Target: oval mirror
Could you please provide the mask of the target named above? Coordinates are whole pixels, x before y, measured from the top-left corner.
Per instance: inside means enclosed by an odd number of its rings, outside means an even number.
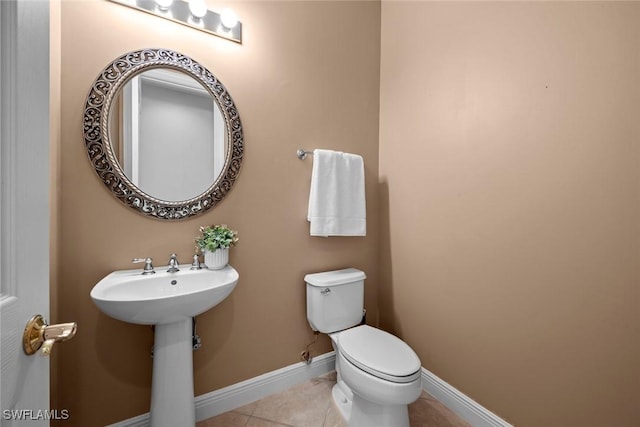
[[[236,107],[228,92],[212,73],[189,57],[167,49],[146,49],[126,54],[109,64],[94,81],[86,101],[84,115],[84,140],[91,163],[101,180],[121,202],[140,213],[159,219],[177,220],[197,215],[213,207],[223,199],[236,180],[242,159],[244,146],[242,127]]]

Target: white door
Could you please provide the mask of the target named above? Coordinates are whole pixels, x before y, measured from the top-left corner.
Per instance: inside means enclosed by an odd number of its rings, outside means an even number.
[[[0,0],[0,202],[0,223],[1,227],[0,250],[0,311],[1,403],[0,426],[48,426],[51,413],[49,403],[49,358],[38,355],[27,356],[22,349],[22,335],[27,322],[34,314],[40,314],[49,319],[49,188],[50,182],[49,169],[49,3],[45,1]]]

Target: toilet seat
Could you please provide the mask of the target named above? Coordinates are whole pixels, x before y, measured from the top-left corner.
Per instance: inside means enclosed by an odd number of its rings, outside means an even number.
[[[339,332],[337,339],[339,350],[345,359],[360,369],[372,375],[385,380],[397,383],[407,383],[417,380],[421,375],[421,365],[418,356],[406,343],[397,337],[384,331],[365,325]]]

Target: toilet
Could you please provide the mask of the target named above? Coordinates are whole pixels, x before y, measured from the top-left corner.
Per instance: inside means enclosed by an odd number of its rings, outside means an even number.
[[[312,329],[329,335],[336,353],[337,382],[332,391],[333,400],[350,427],[409,427],[408,404],[417,400],[422,391],[421,376],[421,364],[417,355],[405,342],[391,334],[363,324],[364,284],[365,272],[352,268],[305,275],[307,302],[307,317]]]

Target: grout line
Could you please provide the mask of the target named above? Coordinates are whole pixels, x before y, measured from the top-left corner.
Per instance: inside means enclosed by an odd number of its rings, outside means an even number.
[[[290,427],[297,427],[289,424],[286,424],[273,420],[266,418],[255,416],[250,416],[248,421],[247,420],[247,425],[248,423],[251,418],[257,419],[270,422],[281,426]]]
[[[257,409],[257,405],[255,405],[250,411],[242,412],[237,410],[240,408],[237,408],[226,412],[233,412],[244,415],[248,416],[252,416],[256,409]],[[243,407],[246,406],[259,402],[260,399],[245,405],[243,405]]]

